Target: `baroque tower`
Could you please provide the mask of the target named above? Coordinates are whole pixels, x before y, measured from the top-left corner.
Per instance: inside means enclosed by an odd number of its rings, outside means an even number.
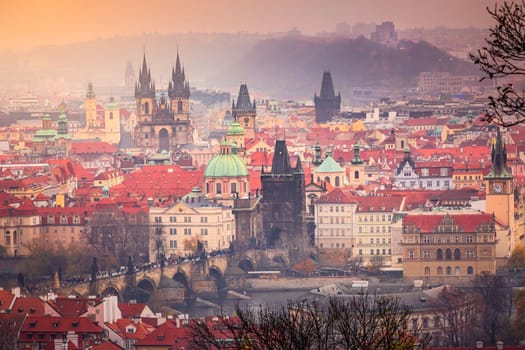
[[[331,120],[332,118],[340,113],[341,97],[340,93],[336,96],[334,92],[334,88],[332,79],[330,71],[324,71],[321,86],[320,95],[315,94],[314,97],[316,116],[315,120],[319,123],[323,123]]]
[[[514,216],[515,212],[514,207],[514,189],[513,176],[511,171],[507,166],[507,155],[505,146],[498,126],[496,138],[493,142],[492,149],[492,166],[490,172],[485,177],[486,205],[486,212],[495,216],[496,221],[508,228],[509,235],[506,249],[510,255],[517,241]],[[500,240],[506,237],[499,237]]]
[[[86,119],[86,128],[91,129],[99,127],[97,118],[96,109],[96,98],[95,94],[93,90],[93,86],[92,82],[88,82],[88,89],[86,95],[85,104],[84,104]]]
[[[232,113],[234,120],[240,124],[244,130],[244,134],[246,138],[254,138],[255,134],[256,105],[255,100],[251,101],[247,86],[246,84],[242,84],[241,83],[236,105],[232,100]]]
[[[263,230],[267,246],[271,248],[289,248],[291,259],[297,261],[302,255],[307,242],[304,218],[306,208],[305,201],[305,182],[303,168],[299,158],[294,168],[291,165],[285,140],[277,140],[275,146],[271,172],[267,173],[263,170],[261,174],[262,196]]]

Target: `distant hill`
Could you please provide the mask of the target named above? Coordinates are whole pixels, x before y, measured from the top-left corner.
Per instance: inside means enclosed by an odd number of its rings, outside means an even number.
[[[351,39],[321,38],[297,36],[272,37],[265,35],[244,33],[238,34],[204,33],[154,34],[117,37],[67,45],[42,47],[23,53],[0,53],[0,89],[15,85],[26,87],[31,80],[32,89],[55,93],[72,89],[85,89],[88,80],[92,80],[95,87],[123,85],[126,62],[131,59],[137,76],[144,49],[158,88],[167,85],[178,49],[188,78],[192,87],[223,89],[237,93],[240,82],[247,82],[250,92],[255,91],[281,98],[313,98],[314,93],[319,92],[323,70],[331,69],[336,91],[341,91],[344,100],[349,98],[354,87],[390,90],[415,86],[417,74],[422,71],[447,71],[459,74],[477,74],[477,69],[472,63],[460,60],[425,42],[402,42],[395,48],[383,46],[363,38]]]
[[[243,77],[251,87],[264,91],[270,91],[279,96],[305,96],[312,97],[315,92],[319,93],[323,70],[329,69],[332,73],[336,91],[341,91],[343,98],[348,97],[353,88],[394,89],[415,86],[418,74],[422,71],[446,71],[456,74],[477,74],[477,69],[472,63],[456,58],[425,42],[401,41],[397,47],[387,47],[361,37],[356,39],[324,39],[304,37],[285,37],[261,40],[254,47],[219,78],[227,84],[232,77]]]

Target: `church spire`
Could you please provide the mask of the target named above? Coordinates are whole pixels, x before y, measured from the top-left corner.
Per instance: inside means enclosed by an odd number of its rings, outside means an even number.
[[[86,98],[90,99],[94,99],[96,97],[94,93],[93,86],[92,82],[90,81],[88,84],[88,89],[86,94]]]
[[[507,166],[507,155],[506,148],[501,135],[500,129],[498,126],[496,138],[493,140],[491,157],[492,161],[492,166],[490,171],[486,178],[512,178],[513,176],[511,171]]]
[[[144,97],[155,97],[155,85],[153,81],[152,83],[150,70],[147,65],[145,53],[144,53],[142,66],[139,72],[139,78],[137,83],[135,87],[135,98]]]
[[[185,71],[181,64],[179,54],[177,49],[176,63],[174,70],[172,67],[172,75],[171,80],[168,87],[168,94],[170,98],[189,98],[190,94],[190,90],[189,83],[186,79],[185,75]]]

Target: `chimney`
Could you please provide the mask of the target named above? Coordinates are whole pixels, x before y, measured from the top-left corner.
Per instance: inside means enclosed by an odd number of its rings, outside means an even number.
[[[504,344],[503,341],[498,341],[496,344],[496,349],[501,350],[505,349],[504,348]]]
[[[477,341],[475,347],[477,349],[483,349],[483,342],[481,341]]]

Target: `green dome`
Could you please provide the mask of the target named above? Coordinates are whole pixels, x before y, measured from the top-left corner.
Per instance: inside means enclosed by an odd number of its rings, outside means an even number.
[[[232,177],[247,176],[248,172],[246,166],[244,162],[240,157],[235,154],[220,154],[211,159],[206,168],[204,173],[204,177]]]
[[[58,117],[58,120],[61,121],[66,121],[67,119],[67,117],[65,113],[61,113]]]
[[[233,122],[230,126],[227,131],[227,135],[244,135],[244,131],[241,125],[237,122]]]
[[[50,115],[46,113],[43,117],[42,119],[45,120],[52,120],[51,116]]]

